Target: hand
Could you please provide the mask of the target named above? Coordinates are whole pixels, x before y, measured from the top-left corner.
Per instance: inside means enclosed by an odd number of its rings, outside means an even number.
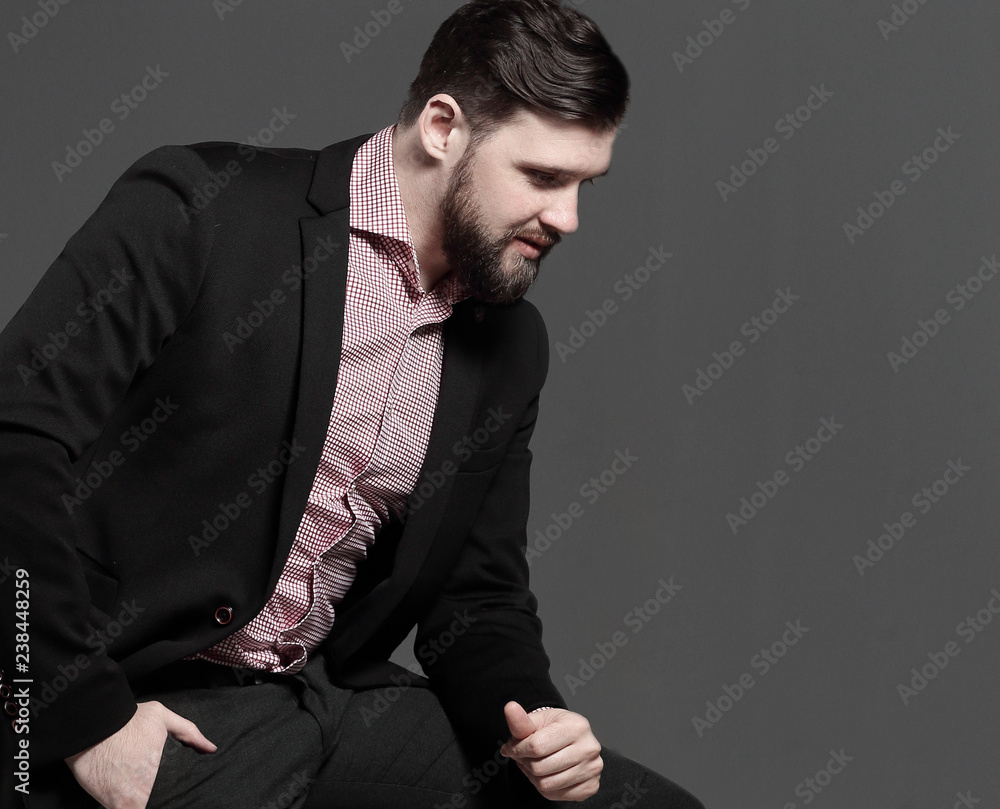
[[[203,735],[194,723],[174,713],[157,701],[138,703],[137,710],[130,721],[116,733],[97,744],[65,760],[80,785],[106,809],[145,809],[158,771],[164,745],[168,734],[201,752],[214,752],[217,747]]]
[[[540,794],[548,800],[563,801],[582,801],[594,795],[598,790],[603,763],[600,755],[601,747],[585,717],[567,710],[555,708],[528,714],[516,701],[505,704],[504,712],[512,738],[500,748],[503,755],[514,760]]]

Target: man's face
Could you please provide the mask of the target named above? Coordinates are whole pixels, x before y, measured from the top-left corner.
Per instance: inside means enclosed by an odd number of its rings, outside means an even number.
[[[470,145],[453,171],[441,210],[444,233],[443,249],[450,265],[475,298],[490,303],[510,303],[523,296],[537,276],[541,260],[563,236],[578,229],[577,201],[580,185],[608,171],[615,132],[598,132],[582,124],[564,122],[523,110],[477,148]]]

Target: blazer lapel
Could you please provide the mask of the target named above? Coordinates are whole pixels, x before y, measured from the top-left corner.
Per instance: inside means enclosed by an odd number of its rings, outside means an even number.
[[[401,539],[397,560],[397,572],[394,578],[402,590],[407,590],[416,578],[432,543],[438,532],[451,491],[454,475],[445,475],[442,484],[430,479],[436,473],[439,480],[447,463],[457,464],[458,459],[453,450],[454,445],[473,431],[472,421],[479,393],[482,362],[479,352],[479,336],[473,314],[478,305],[467,301],[455,306],[444,328],[444,352],[439,393],[430,440],[416,488],[425,482],[436,489],[430,498],[420,498],[421,508],[411,508]]]
[[[443,536],[442,523],[455,475],[444,475],[444,482],[438,485],[430,478],[435,472],[439,482],[446,462],[458,463],[452,447],[475,428],[472,423],[480,388],[482,362],[479,352],[479,335],[474,313],[478,305],[469,300],[454,306],[452,315],[444,324],[444,349],[441,380],[429,444],[415,490],[425,481],[434,487],[434,493],[409,511],[396,551],[392,574],[350,610],[349,626],[338,628],[334,647],[337,658],[346,659],[383,626],[404,597],[420,598],[415,585],[432,545]]]
[[[354,157],[359,147],[372,136],[367,135],[329,146],[320,153],[307,199],[321,215],[301,219],[302,317],[298,396],[291,435],[304,449],[294,463],[287,467],[279,521],[279,532],[267,592],[273,591],[296,534],[320,460],[334,398],[342,345],[348,263],[350,178]]]

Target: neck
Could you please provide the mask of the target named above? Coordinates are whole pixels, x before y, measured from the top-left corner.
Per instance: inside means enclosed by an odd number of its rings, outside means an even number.
[[[436,283],[451,270],[442,248],[443,238],[443,225],[440,215],[441,204],[444,198],[446,186],[441,176],[440,167],[422,148],[416,129],[403,130],[397,127],[393,134],[392,151],[393,163],[407,222],[416,251],[421,287],[426,291],[432,289]]]

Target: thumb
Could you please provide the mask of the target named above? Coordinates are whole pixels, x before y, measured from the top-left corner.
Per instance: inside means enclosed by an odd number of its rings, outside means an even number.
[[[163,707],[161,716],[167,731],[179,741],[203,753],[211,753],[216,751],[217,746],[206,738],[195,724],[189,720]]]
[[[513,739],[517,741],[524,739],[531,735],[536,729],[533,721],[518,702],[512,701],[503,706],[506,720]]]

